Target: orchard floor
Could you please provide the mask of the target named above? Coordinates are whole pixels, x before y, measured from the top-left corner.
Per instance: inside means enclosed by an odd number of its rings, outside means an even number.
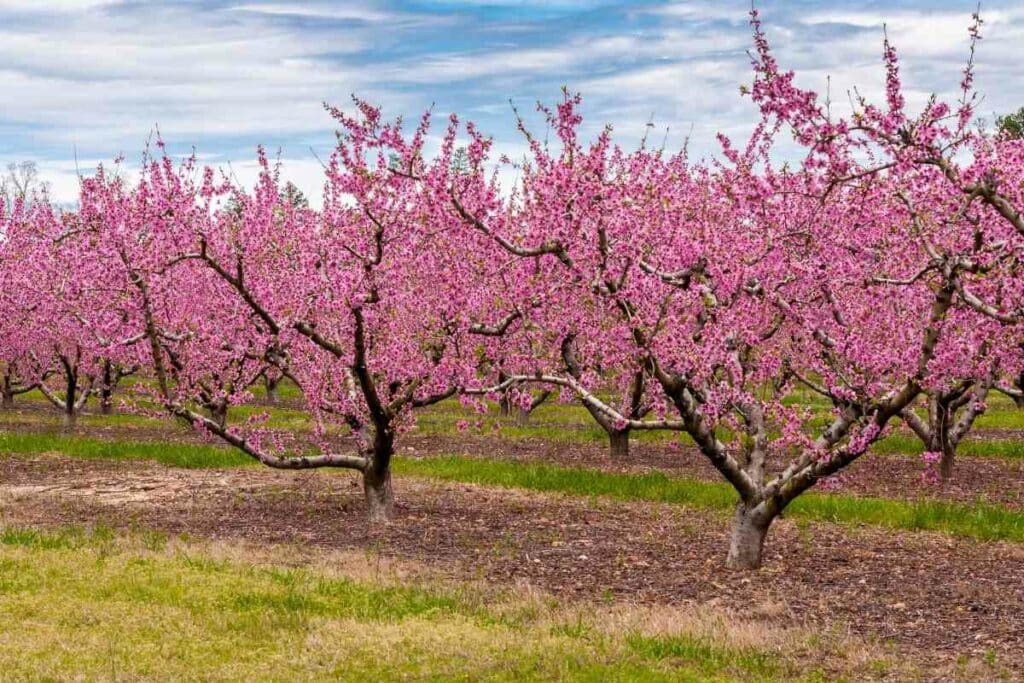
[[[690,477],[708,481],[721,481],[721,475],[692,447],[673,447],[657,443],[632,442],[629,457],[611,460],[605,445],[600,443],[555,443],[539,438],[510,440],[481,435],[464,434],[459,436],[413,435],[403,441],[402,452],[415,456],[428,457],[438,453],[526,462],[544,462],[624,473],[662,472],[674,476]],[[921,458],[899,454],[871,454],[847,469],[837,480],[837,490],[843,493],[907,500],[936,499],[972,503],[987,501],[1013,509],[1024,509],[1024,437],[1020,437],[1020,458],[978,457],[960,458],[952,480],[943,487],[925,479]]]
[[[421,565],[452,582],[481,580],[490,584],[532,588],[577,604],[658,606],[685,611],[710,608],[771,628],[812,629],[831,638],[866,644],[885,653],[869,671],[876,678],[938,680],[1024,678],[1024,544],[976,541],[940,534],[780,520],[771,531],[764,567],[755,574],[728,572],[721,567],[727,541],[727,521],[721,514],[675,505],[627,502],[495,489],[409,477],[396,478],[397,518],[383,530],[367,529],[360,490],[353,476],[336,473],[284,473],[254,468],[185,470],[145,462],[80,460],[50,455],[0,457],[0,526],[58,528],[74,525],[153,530],[197,538],[288,546],[296,563],[311,549],[362,552],[369,562],[378,557]],[[869,674],[833,654],[822,654],[826,677],[864,678]],[[412,438],[412,449],[440,446]]]

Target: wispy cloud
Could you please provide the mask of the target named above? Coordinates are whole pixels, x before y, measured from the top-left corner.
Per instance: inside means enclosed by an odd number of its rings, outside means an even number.
[[[186,152],[194,145],[214,163],[230,162],[239,176],[247,174],[256,143],[283,150],[287,171],[314,199],[319,193],[319,167],[308,147],[325,154],[332,141],[333,123],[322,109],[322,101],[344,104],[352,92],[383,105],[389,114],[414,116],[433,103],[440,114],[455,111],[476,119],[508,150],[520,145],[507,103],[510,97],[528,114],[533,100],[554,100],[562,84],[583,92],[590,127],[613,123],[626,145],[637,142],[652,118],[659,127],[670,127],[676,144],[692,129],[690,148],[702,155],[715,149],[714,132],[740,134],[754,121],[752,106],[738,94],[739,85],[749,81],[748,0],[645,1],[640,2],[507,0],[192,0],[170,3],[154,0],[0,0],[0,89],[5,101],[0,116],[0,162],[36,158],[63,200],[74,194],[73,156],[94,161],[123,153],[133,159],[156,124],[176,152]],[[904,74],[915,102],[933,92],[954,93],[966,53],[966,27],[975,6],[967,0],[847,3],[843,0],[764,0],[758,3],[771,39],[785,67],[798,69],[801,84],[821,90],[830,82],[837,102],[855,85],[870,93],[881,89],[881,23],[904,57]],[[1024,42],[1024,10],[1007,1],[986,7],[985,37],[979,53],[978,82],[993,112],[1017,108],[1024,86],[1017,47]]]

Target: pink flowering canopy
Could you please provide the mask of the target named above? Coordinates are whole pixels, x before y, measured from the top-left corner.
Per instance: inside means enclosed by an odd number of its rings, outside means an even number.
[[[390,465],[397,437],[412,426],[416,410],[454,396],[478,405],[504,391],[524,404],[538,385],[583,403],[610,435],[653,429],[685,433],[739,495],[729,565],[755,568],[771,521],[797,496],[856,461],[901,418],[925,439],[929,430],[914,409],[922,399],[966,406],[963,432],[984,408],[985,395],[1004,375],[1020,373],[1024,308],[1024,143],[989,133],[973,124],[972,64],[966,68],[960,102],[930,101],[916,117],[907,112],[895,49],[884,43],[885,103],[858,100],[856,113],[842,119],[778,67],[755,11],[752,99],[762,118],[746,142],[722,137],[719,159],[698,161],[645,144],[630,150],[617,145],[610,127],[584,140],[581,98],[566,91],[555,107],[539,107],[551,131],[549,143],[517,120],[529,150],[523,160],[494,159],[491,140],[473,124],[451,116],[431,155],[429,112],[410,130],[358,99],[352,112],[329,109],[339,128],[337,146],[324,170],[324,204],[317,210],[297,205],[278,168],[260,151],[260,177],[248,191],[189,160],[147,156],[137,182],[103,170],[83,183],[79,210],[61,213],[42,202],[3,208],[1,360],[31,383],[75,376],[87,387],[111,364],[144,368],[154,381],[140,388],[164,410],[274,468],[345,467],[362,472],[372,522],[392,515]],[[264,415],[231,421],[230,407],[252,400],[251,384],[267,376],[287,376],[300,387],[314,426],[309,436],[272,428]],[[791,134],[805,152],[795,164],[776,160],[777,141]],[[515,185],[501,186],[501,165],[515,165]]]

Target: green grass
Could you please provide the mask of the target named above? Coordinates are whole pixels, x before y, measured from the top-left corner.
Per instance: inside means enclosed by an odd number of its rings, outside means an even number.
[[[627,637],[627,643],[633,651],[650,659],[684,661],[691,662],[700,667],[705,675],[713,675],[716,671],[728,666],[738,667],[744,671],[769,679],[776,677],[779,673],[778,660],[763,650],[754,648],[728,648],[705,637],[694,636],[689,634],[677,636],[647,636],[633,634]]]
[[[1003,439],[993,438],[985,439],[969,438],[958,445],[957,452],[958,457],[998,458],[1013,459],[1024,458],[1024,441],[1017,439]],[[917,455],[923,452],[923,444],[916,436],[900,433],[896,433],[883,438],[871,448],[875,453],[909,455]]]
[[[72,457],[86,459],[131,460],[154,460],[162,464],[175,467],[194,468],[234,467],[254,464],[251,459],[237,451],[219,446],[180,443],[98,439],[77,437],[72,435],[47,433],[7,433],[0,433],[0,453],[38,454],[56,452]]]
[[[645,681],[818,680],[817,657],[852,669],[871,660],[845,654],[865,645],[843,641],[829,644],[808,633],[734,626],[724,616],[695,608],[653,613],[651,608],[564,605],[536,593],[524,594],[455,583],[439,584],[374,569],[374,557],[339,554],[309,557],[300,568],[287,548],[254,550],[249,547],[199,544],[150,533],[117,535],[105,530],[60,529],[49,532],[8,526],[0,531],[0,669],[9,680],[352,680]]]

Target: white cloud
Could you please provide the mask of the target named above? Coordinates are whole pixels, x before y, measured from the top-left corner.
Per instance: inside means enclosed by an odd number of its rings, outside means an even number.
[[[388,13],[368,8],[335,5],[329,6],[313,6],[269,4],[248,4],[231,7],[232,10],[250,12],[261,14],[332,19],[345,19],[372,22],[378,22],[388,20],[393,16]]]
[[[293,178],[312,199],[320,195],[319,165],[306,150],[310,142],[322,149],[332,143],[333,122],[321,109],[322,100],[345,105],[351,92],[383,106],[389,116],[403,113],[413,119],[432,101],[438,101],[438,119],[447,109],[480,119],[482,129],[513,151],[519,143],[507,101],[511,97],[532,116],[528,102],[556,100],[562,83],[584,94],[587,133],[611,122],[624,146],[638,142],[652,114],[659,133],[668,125],[676,143],[693,127],[691,147],[698,155],[714,150],[717,130],[741,137],[756,116],[751,104],[737,94],[738,85],[749,81],[747,0],[700,0],[626,7],[587,1],[576,25],[579,3],[500,0],[420,3],[432,12],[403,9],[382,1],[238,0],[231,3],[76,0],[0,0],[0,91],[5,94],[0,120],[0,148],[20,158],[36,158],[58,197],[74,193],[77,181],[70,158],[75,147],[93,159],[123,152],[133,159],[156,123],[170,144],[197,146],[215,162],[232,157],[237,175],[249,173],[255,143],[282,148]],[[912,104],[920,104],[931,91],[955,97],[966,52],[971,6],[910,11],[905,5],[862,10],[836,0],[806,9],[775,1],[761,15],[782,67],[796,69],[800,85],[822,91],[829,76],[836,107],[845,107],[847,90],[856,86],[871,97],[881,94],[883,72],[880,62],[883,19],[902,57],[902,71]],[[1024,78],[1017,65],[1024,36],[1024,8],[1007,5],[984,11],[986,22],[978,55],[978,86],[987,93],[986,108],[1002,112],[1021,106]],[[502,12],[471,10],[502,5]]]
[[[43,13],[77,11],[83,11],[103,6],[116,4],[119,0],[0,0],[0,10],[11,10],[21,12]]]

